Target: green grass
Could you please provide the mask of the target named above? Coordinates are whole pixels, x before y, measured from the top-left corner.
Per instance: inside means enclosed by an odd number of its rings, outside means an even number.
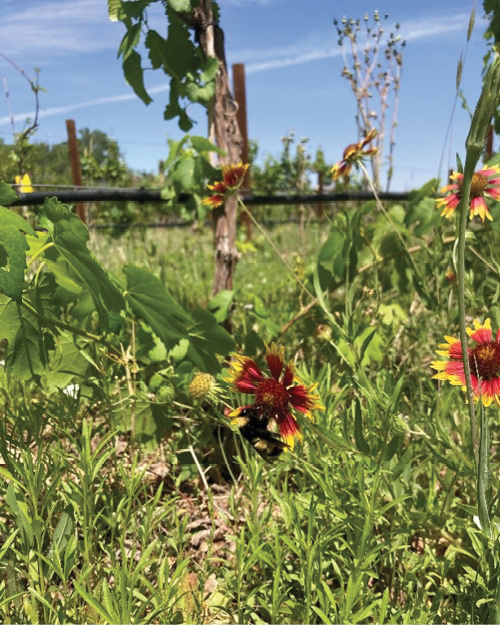
[[[177,404],[169,407],[167,433],[159,446],[143,448],[131,439],[123,421],[132,405],[124,367],[100,359],[102,392],[99,399],[51,393],[0,374],[3,403],[0,434],[1,474],[6,477],[0,490],[0,619],[6,623],[185,623],[346,623],[481,622],[481,600],[488,601],[493,591],[481,577],[486,556],[474,524],[475,484],[467,411],[460,388],[436,384],[429,364],[443,335],[456,333],[455,287],[444,278],[452,249],[439,243],[440,225],[427,240],[414,235],[409,243],[426,242],[414,258],[426,281],[418,293],[387,226],[381,235],[369,207],[357,228],[359,239],[344,238],[344,256],[352,259],[352,245],[358,245],[357,269],[372,261],[370,248],[397,255],[326,290],[326,301],[299,319],[279,338],[304,381],[316,383],[326,410],[316,412],[314,423],[303,421],[304,441],[273,464],[265,464],[227,424],[220,407],[191,405],[182,373],[174,375]],[[120,239],[94,233],[90,245],[103,264],[120,280],[123,263],[146,264],[183,304],[206,306],[211,296],[213,247],[211,231],[180,229],[128,233]],[[254,235],[254,249],[244,252],[236,271],[233,329],[238,351],[261,358],[262,340],[271,341],[308,300],[263,237]],[[308,224],[302,238],[295,224],[277,226],[268,232],[296,273],[312,291],[318,252],[330,235],[330,224]],[[468,267],[468,291],[474,316],[495,315],[496,277],[474,256]],[[495,266],[496,232],[477,230],[474,239]],[[490,412],[494,451],[500,433],[494,408]]]

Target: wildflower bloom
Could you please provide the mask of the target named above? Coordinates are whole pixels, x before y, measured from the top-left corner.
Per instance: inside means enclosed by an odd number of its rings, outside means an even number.
[[[202,201],[203,204],[211,206],[213,208],[220,206],[223,204],[227,190],[226,186],[221,180],[213,185],[207,185],[209,189],[215,192],[214,194],[207,198]]]
[[[243,182],[246,172],[250,168],[248,164],[241,163],[225,166],[222,168],[223,180],[216,182],[212,185],[208,184],[208,188],[215,193],[209,197],[204,199],[202,203],[211,207],[214,208],[222,205],[227,197],[235,194]]]
[[[470,196],[470,219],[477,215],[481,218],[483,223],[486,219],[493,220],[484,198],[491,198],[496,200],[500,200],[500,168],[497,166],[485,166],[484,168],[474,173],[472,177]],[[462,194],[463,174],[455,171],[450,177],[453,183],[445,186],[441,189],[441,193],[448,194],[436,200],[437,207],[442,209],[441,215],[447,218],[451,217],[459,204],[461,200]]]
[[[496,335],[495,340],[492,340],[492,332],[490,319],[486,319],[483,325],[474,319],[474,329],[467,327],[467,334],[474,341],[475,345],[467,349],[473,393],[476,401],[481,397],[483,405],[488,406],[494,402],[500,407],[500,329]],[[447,358],[447,361],[435,361],[431,363],[432,368],[439,372],[432,377],[441,380],[447,380],[454,385],[462,385],[463,390],[466,390],[465,376],[462,358],[462,350],[460,340],[450,336],[445,336],[446,343],[440,345],[437,353]]]
[[[374,155],[378,152],[378,147],[371,147],[364,149],[377,135],[378,133],[376,129],[371,129],[363,140],[357,143],[347,146],[344,151],[342,160],[333,166],[331,173],[335,181],[342,176],[347,179],[351,171],[353,165],[363,160],[364,157]]]
[[[244,164],[241,162],[235,165],[224,166],[222,169],[223,175],[223,182],[226,186],[226,187],[232,191],[239,189],[244,179],[246,173],[249,167],[249,164]]]
[[[312,419],[312,411],[325,408],[319,403],[319,397],[315,391],[316,385],[306,386],[295,373],[293,363],[284,364],[284,348],[280,348],[273,344],[269,347],[266,343],[266,359],[270,375],[263,373],[254,360],[248,357],[236,355],[233,360],[227,381],[231,383],[234,389],[238,392],[254,396],[254,403],[249,405],[240,407],[230,413],[230,417],[237,417],[243,410],[251,407],[258,415],[275,421],[279,432],[283,440],[289,447],[293,448],[295,438],[301,439],[300,427],[291,410],[296,410]]]

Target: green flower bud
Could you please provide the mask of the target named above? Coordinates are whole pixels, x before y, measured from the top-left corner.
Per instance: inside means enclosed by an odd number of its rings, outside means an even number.
[[[175,396],[175,389],[171,382],[167,381],[157,390],[156,395],[156,400],[158,403],[169,404],[172,402]]]
[[[475,151],[478,158],[483,150],[488,129],[492,118],[497,108],[498,100],[500,92],[500,55],[496,53],[489,67],[483,83],[481,94],[475,110],[470,129],[466,142],[466,146],[467,152]]]

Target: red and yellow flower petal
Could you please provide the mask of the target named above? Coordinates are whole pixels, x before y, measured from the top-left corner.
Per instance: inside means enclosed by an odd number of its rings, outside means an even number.
[[[235,355],[231,363],[231,367],[228,374],[226,381],[233,385],[233,386],[237,391],[248,394],[254,394],[258,385],[264,378],[260,369],[256,363],[250,358],[238,355]]]
[[[455,211],[458,205],[459,205],[460,199],[458,195],[454,193],[443,198],[436,199],[436,204],[437,208],[442,208],[441,216],[448,218],[450,218]]]
[[[289,362],[287,366],[283,375],[282,381],[283,387],[287,388],[292,385],[295,379],[295,370],[293,364],[294,363]]]
[[[273,342],[270,346],[265,342],[266,352],[266,360],[270,370],[271,374],[276,381],[278,381],[282,372],[284,364],[284,348],[276,346]]]
[[[478,343],[485,343],[490,342],[492,337],[491,321],[488,317],[482,325],[476,318],[473,322],[474,329],[470,328],[466,328],[467,335]]]
[[[488,318],[482,323],[476,319],[473,322],[473,328],[466,328],[467,335],[477,344],[473,347],[467,348],[471,377],[471,383],[475,401],[481,400],[484,406],[489,406],[494,402],[500,407],[500,330],[496,332],[495,341],[492,340],[491,320]],[[432,378],[440,380],[447,380],[453,385],[460,385],[463,391],[467,391],[460,341],[450,336],[445,336],[447,343],[439,345],[438,353],[452,360],[442,361],[433,361],[430,366],[438,372]]]
[[[315,384],[309,387],[303,384],[299,384],[288,389],[290,399],[290,403],[294,408],[307,416],[312,420],[313,417],[312,410],[325,410],[324,406],[320,402],[319,396],[315,391],[317,385]]]
[[[248,163],[244,165],[241,161],[240,163],[236,164],[231,164],[222,168],[223,176],[223,182],[229,189],[234,190],[240,187],[244,179],[246,173],[249,167]]]
[[[298,422],[295,419],[292,414],[288,413],[279,416],[277,419],[277,424],[279,432],[284,442],[293,450],[295,441],[295,439],[301,440],[302,436]]]
[[[344,161],[340,161],[332,167],[331,172],[333,179],[336,180],[341,177],[347,178],[349,175],[352,168],[351,164]]]
[[[485,218],[488,218],[491,222],[493,219],[490,213],[487,205],[482,197],[473,197],[470,202],[470,219],[477,215],[481,218],[481,219],[484,224]]]
[[[215,208],[221,206],[224,202],[224,197],[220,195],[214,195],[204,199],[202,202],[203,205],[207,205],[213,208]]]
[[[495,200],[500,200],[500,177],[500,169],[496,166],[485,166],[481,170],[474,172],[471,182],[470,197],[470,220],[478,215],[484,224],[485,219],[491,220],[493,219],[484,198],[491,198]],[[440,193],[445,194],[449,194],[444,197],[436,200],[437,207],[443,209],[441,215],[449,218],[459,204],[462,194],[463,174],[455,172],[449,177],[457,183],[443,186]]]
[[[372,128],[361,142],[361,147],[363,147],[369,143],[378,135],[378,131],[374,128]]]

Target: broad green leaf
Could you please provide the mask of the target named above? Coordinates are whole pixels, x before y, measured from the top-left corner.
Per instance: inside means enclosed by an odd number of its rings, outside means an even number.
[[[24,285],[24,274],[26,267],[26,253],[29,248],[24,232],[36,238],[36,234],[32,227],[20,216],[8,209],[0,206],[0,291],[20,302]]]
[[[218,72],[219,68],[219,62],[217,58],[213,57],[207,57],[205,60],[204,70],[200,73],[200,80],[204,82],[212,81],[216,76]]]
[[[185,93],[188,98],[193,102],[198,102],[202,104],[207,105],[213,98],[215,94],[215,82],[209,82],[208,84],[201,86],[194,82],[190,82],[186,87]]]
[[[83,378],[88,369],[89,365],[87,360],[82,354],[81,348],[77,345],[74,338],[71,334],[64,332],[56,342],[56,350],[52,352],[43,377],[44,386],[51,392],[58,388],[65,388],[76,378]]]
[[[156,30],[149,29],[145,39],[145,44],[149,52],[149,57],[153,69],[157,69],[163,66],[165,62],[165,53],[164,55],[166,41],[163,37],[162,38]]]
[[[212,312],[218,323],[223,323],[228,318],[234,298],[234,291],[230,290],[221,290],[208,302],[208,309]]]
[[[10,185],[6,184],[3,180],[0,179],[0,206],[7,206],[11,204],[15,201],[19,199],[18,195],[15,192]]]
[[[198,5],[198,1],[194,2],[191,0],[168,0],[169,6],[174,10],[178,12],[190,12],[194,7]]]
[[[26,253],[28,245],[24,236],[16,227],[10,224],[0,224],[0,249],[3,266],[0,266],[0,291],[18,302],[21,302],[24,283],[24,273],[26,266]]]
[[[110,21],[115,22],[119,20],[121,4],[121,0],[108,0],[108,13]]]
[[[192,41],[190,29],[183,19],[171,10],[167,9],[167,15],[169,22],[167,38],[165,41],[164,56],[166,68],[169,74],[180,81],[184,81],[190,73],[193,77],[200,68],[203,59],[196,44]]]
[[[123,65],[124,74],[127,81],[131,86],[138,97],[147,105],[152,102],[152,98],[148,94],[144,86],[143,70],[141,64],[141,56],[133,49],[124,60]]]
[[[174,171],[172,178],[174,185],[179,192],[184,191],[191,191],[198,188],[199,186],[198,168],[196,166],[196,158],[189,156],[185,156]]]
[[[187,114],[185,109],[181,109],[179,113],[179,117],[178,124],[180,129],[184,132],[189,132],[192,128],[194,124]]]
[[[143,19],[145,11],[150,4],[156,0],[122,0],[120,10],[120,19],[126,23],[126,18],[139,19]]]
[[[191,136],[190,141],[192,146],[196,151],[200,153],[205,152],[212,152],[223,153],[224,151],[220,149],[215,145],[208,139],[204,137],[200,136]]]
[[[133,51],[135,47],[139,44],[141,32],[141,22],[137,22],[128,28],[120,44],[117,55],[119,57],[122,55],[124,62]]]
[[[123,269],[127,282],[127,290],[125,294],[126,299],[135,315],[147,323],[168,348],[173,347],[182,338],[187,338],[187,326],[191,324],[191,320],[189,316],[170,294],[168,294],[159,279],[146,269],[133,265],[126,265]]]
[[[215,354],[225,356],[235,349],[235,345],[233,337],[223,328],[218,324],[214,315],[208,311],[200,309],[196,309],[190,312],[196,323],[195,327],[190,330],[190,345],[188,349],[187,356],[200,370],[212,373],[218,373],[220,370],[220,363]]]
[[[5,225],[9,224],[15,227],[22,232],[26,233],[37,238],[37,234],[31,225],[23,218],[12,210],[4,207],[0,205],[0,224]]]
[[[44,343],[44,337],[39,327],[38,320],[28,311],[23,308],[13,300],[8,300],[1,295],[0,300],[0,338],[8,341],[6,364],[13,376],[23,380],[35,378],[42,374],[46,360],[46,351]]]
[[[46,200],[43,210],[44,223],[52,237],[57,251],[70,267],[71,271],[78,280],[89,289],[91,295],[97,310],[101,327],[105,329],[112,329],[116,322],[116,318],[124,307],[124,300],[121,293],[102,266],[92,254],[87,247],[89,236],[88,230],[78,217],[70,212],[67,207],[59,203],[56,199]],[[51,249],[47,251],[48,258],[52,256]]]
[[[17,315],[12,313],[15,308],[15,304],[12,299],[4,295],[0,294],[0,340],[5,339],[10,345],[14,342],[19,326],[19,321]]]

